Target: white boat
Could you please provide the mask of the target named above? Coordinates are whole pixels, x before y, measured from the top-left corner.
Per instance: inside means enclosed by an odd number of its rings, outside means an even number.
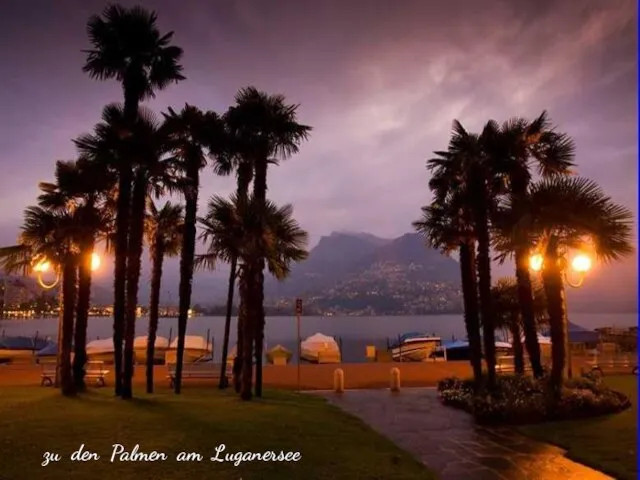
[[[430,356],[441,344],[441,338],[418,333],[409,333],[401,336],[398,343],[390,347],[390,352],[394,361],[423,361],[428,360]]]
[[[87,359],[90,361],[102,361],[108,363],[112,363],[114,360],[114,347],[112,338],[108,338],[106,339],[100,339],[91,341],[86,344],[86,349]]]
[[[316,363],[341,363],[341,354],[339,346],[334,338],[320,333],[316,333],[305,340],[301,342],[301,358],[309,362]]]
[[[211,342],[200,336],[195,336],[185,335],[184,363],[191,363],[205,356],[213,356],[213,350]],[[175,364],[177,360],[177,354],[178,336],[171,343],[165,353],[165,363],[170,363]]]
[[[134,349],[136,362],[146,364],[147,352],[147,344],[148,336],[139,336],[134,339]],[[169,347],[169,342],[167,338],[159,336],[155,338],[154,349],[154,363],[161,363],[164,361],[166,352]]]

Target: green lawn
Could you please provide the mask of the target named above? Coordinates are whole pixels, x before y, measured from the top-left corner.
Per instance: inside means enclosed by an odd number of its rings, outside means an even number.
[[[628,396],[633,404],[630,409],[619,414],[587,420],[559,422],[522,427],[520,429],[523,433],[539,440],[557,445],[566,450],[569,458],[602,471],[620,480],[637,479],[636,453],[637,449],[637,377],[633,376],[620,376],[618,377],[605,377],[606,383],[612,388]]]
[[[433,477],[412,457],[356,419],[314,396],[269,390],[265,400],[243,403],[234,396],[213,389],[187,388],[180,397],[164,392],[127,402],[113,398],[111,389],[94,390],[78,398],[65,400],[52,388],[4,388],[0,389],[0,478],[4,480],[35,479],[119,479],[235,479],[325,479],[366,480],[395,478],[425,480]],[[246,462],[235,468],[231,462],[222,463],[209,461],[219,444],[226,444],[226,452],[298,451],[302,456],[298,462]],[[114,443],[121,443],[129,452],[139,443],[141,452],[160,451],[167,453],[169,458],[160,462],[109,462]],[[86,450],[100,454],[99,461],[71,462],[69,457],[82,443]],[[203,455],[203,462],[179,463],[174,457],[181,451],[197,452]],[[45,467],[40,466],[45,452],[59,453],[62,459]]]

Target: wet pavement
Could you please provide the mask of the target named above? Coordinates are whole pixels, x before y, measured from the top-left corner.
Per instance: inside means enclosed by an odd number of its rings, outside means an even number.
[[[540,443],[523,436],[508,428],[488,428],[476,426],[470,414],[443,405],[439,402],[436,389],[406,389],[394,395],[387,390],[349,390],[342,394],[324,392],[319,394],[344,410],[360,418],[375,430],[392,440],[401,448],[411,453],[443,480],[486,480],[490,479],[515,480],[549,480],[559,478],[566,480],[600,480],[613,478],[567,459],[562,449],[551,445]]]

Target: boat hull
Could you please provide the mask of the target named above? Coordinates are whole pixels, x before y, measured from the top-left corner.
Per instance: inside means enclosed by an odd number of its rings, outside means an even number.
[[[391,355],[394,361],[407,361],[420,362],[428,360],[431,354],[440,345],[440,341],[430,341],[408,342],[390,349]]]
[[[199,359],[203,357],[212,355],[211,349],[193,348],[185,348],[183,362],[186,363],[192,363]],[[177,350],[172,348],[170,349],[166,349],[164,359],[166,364],[170,363],[174,364],[177,363]]]
[[[157,345],[154,349],[154,360],[153,360],[155,364],[160,364],[164,363],[166,353],[168,349],[167,347],[157,347]],[[136,362],[146,364],[147,360],[147,350],[146,346],[144,347],[138,347],[134,348]]]
[[[311,363],[324,364],[333,364],[341,362],[341,355],[339,351],[327,350],[317,350],[307,349],[303,347],[301,350],[301,359]]]

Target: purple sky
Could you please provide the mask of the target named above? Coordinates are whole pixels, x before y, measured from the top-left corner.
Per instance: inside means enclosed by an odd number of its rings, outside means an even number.
[[[160,93],[150,105],[158,110],[188,102],[219,111],[227,109],[237,88],[251,84],[269,92],[284,93],[291,102],[300,103],[300,120],[314,127],[313,136],[300,153],[269,174],[270,197],[278,202],[294,202],[296,216],[310,233],[313,242],[334,230],[368,231],[388,238],[407,232],[429,197],[425,162],[433,150],[445,148],[453,118],[475,131],[489,118],[532,117],[547,108],[553,120],[577,142],[578,173],[598,181],[616,200],[637,211],[637,144],[636,3],[632,0],[530,1],[450,0],[446,2],[353,0],[345,1],[171,1],[143,3],[157,10],[162,31],[175,30],[175,43],[184,48],[185,81]],[[52,178],[53,161],[75,155],[70,139],[91,129],[105,103],[121,100],[120,87],[114,82],[95,82],[83,73],[86,17],[103,9],[103,1],[6,1],[0,21],[0,106],[0,157],[3,167],[0,179],[0,245],[14,242],[23,208],[35,201],[38,181]],[[202,202],[214,193],[229,194],[234,187],[232,178],[220,179],[207,172],[203,179]]]

